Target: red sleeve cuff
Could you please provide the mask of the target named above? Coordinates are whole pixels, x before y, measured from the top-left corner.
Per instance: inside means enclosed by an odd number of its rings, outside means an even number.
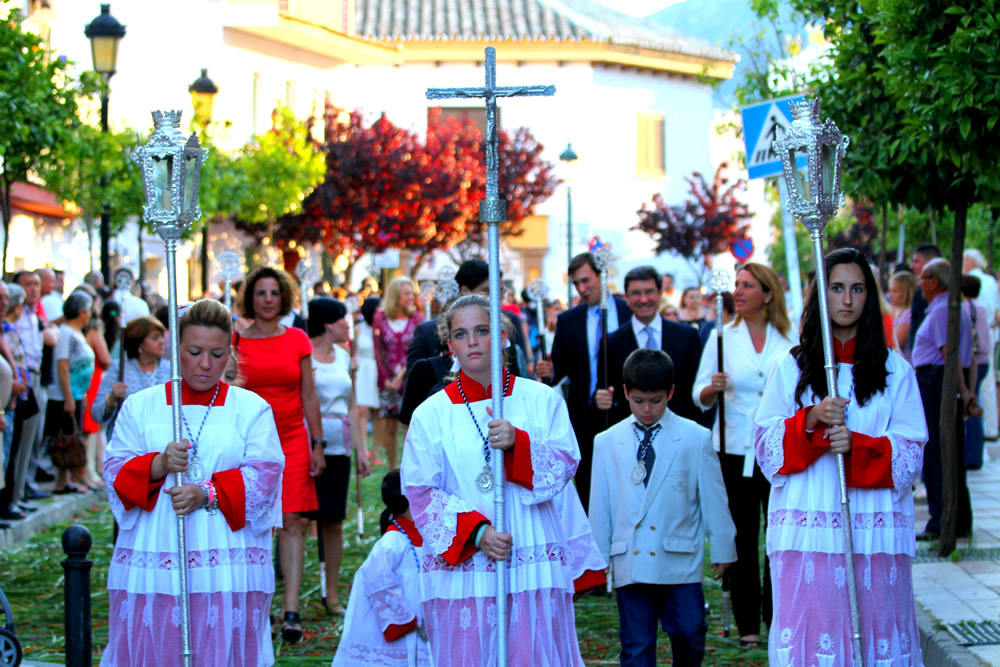
[[[386,641],[391,642],[403,636],[409,632],[417,628],[417,621],[415,616],[411,621],[403,625],[389,625],[383,632]]]
[[[226,519],[232,531],[238,531],[245,527],[246,520],[245,513],[245,488],[242,473],[234,469],[219,472],[213,475],[212,479],[218,498],[218,507]]]
[[[114,487],[126,510],[138,507],[146,511],[152,511],[155,506],[159,493],[164,481],[150,482],[150,471],[156,452],[133,458],[125,463],[119,471],[114,483]]]
[[[587,570],[581,576],[574,580],[574,592],[578,593],[599,587],[605,587],[607,584],[606,576],[603,570]]]
[[[892,476],[891,444],[886,436],[873,437],[857,432],[852,432],[851,450],[845,457],[845,467],[847,486],[854,488],[893,488]]]
[[[478,512],[473,511],[458,514],[457,521],[456,535],[449,549],[442,554],[442,558],[450,565],[455,566],[471,557],[478,549],[470,541],[474,530],[482,523],[489,523],[488,519]]]
[[[784,457],[784,465],[778,470],[778,474],[792,474],[804,471],[824,453],[829,450],[829,443],[825,438],[825,425],[821,425],[813,432],[807,432],[805,427],[807,413],[815,406],[808,406],[797,411],[794,416],[785,420],[785,432],[783,441]]]
[[[505,453],[504,459],[505,477],[506,481],[516,483],[529,490],[533,490],[533,470],[531,462],[530,437],[526,431],[515,428],[515,441],[513,447]]]

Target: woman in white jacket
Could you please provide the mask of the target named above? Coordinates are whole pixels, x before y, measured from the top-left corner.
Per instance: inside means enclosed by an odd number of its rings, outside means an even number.
[[[761,510],[766,513],[770,486],[754,462],[753,421],[767,380],[772,370],[788,353],[793,344],[791,330],[779,277],[773,270],[760,264],[748,263],[738,272],[733,295],[736,314],[734,321],[723,327],[724,369],[718,369],[717,348],[711,336],[703,351],[691,398],[704,411],[715,405],[720,394],[725,397],[725,453],[720,452],[720,461],[728,497],[730,511],[737,530],[736,543],[738,559],[729,569],[733,609],[742,647],[755,647],[760,645],[760,621],[770,625],[772,612],[769,567],[765,566],[762,590],[759,568],[759,539]],[[712,429],[715,446],[719,451],[718,418]]]

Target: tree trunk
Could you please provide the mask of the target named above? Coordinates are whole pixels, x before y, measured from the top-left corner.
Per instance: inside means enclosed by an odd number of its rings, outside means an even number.
[[[928,217],[930,224],[930,230],[931,242],[934,246],[938,244],[936,228],[936,218],[934,209],[928,209]]]
[[[994,261],[994,249],[996,229],[997,225],[1000,224],[1000,206],[992,207],[992,213],[993,223],[990,227],[989,232],[989,239],[987,255],[987,262],[988,264],[987,271],[991,276],[995,276]]]
[[[960,370],[959,354],[961,291],[960,287],[968,206],[966,201],[955,206],[955,223],[952,243],[947,316],[947,335],[940,415],[940,448],[942,463],[943,496],[939,556],[947,558],[954,550],[956,545],[959,496],[960,470],[959,466],[964,464],[962,459],[961,440],[956,437],[956,421],[959,417],[956,396],[958,392],[958,380],[957,375]]]
[[[430,253],[424,252],[417,256],[417,257],[410,266],[409,275],[415,281],[422,267],[430,257]]]
[[[357,259],[351,259],[348,263],[343,273],[344,277],[343,286],[349,290],[352,282],[352,277],[354,268],[356,264]]]
[[[89,271],[93,273],[94,269],[93,229],[94,223],[93,218],[88,214],[84,214],[84,223],[87,235],[88,247]]]

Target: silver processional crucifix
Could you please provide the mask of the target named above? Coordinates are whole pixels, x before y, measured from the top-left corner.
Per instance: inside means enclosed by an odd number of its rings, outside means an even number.
[[[490,304],[491,360],[491,381],[494,388],[503,386],[501,335],[501,298],[499,244],[499,224],[506,220],[506,202],[499,197],[498,174],[496,99],[500,97],[539,96],[551,96],[555,94],[555,86],[511,86],[497,87],[496,82],[496,53],[494,47],[486,47],[485,52],[485,86],[469,88],[434,88],[426,90],[426,97],[431,100],[455,98],[484,98],[486,107],[486,139],[485,144],[487,185],[485,198],[480,203],[479,218],[488,225]],[[498,648],[497,663],[499,667],[507,667],[506,567],[497,564],[497,642]],[[499,532],[505,532],[505,511],[503,449],[496,449],[492,456],[492,488],[494,493],[495,517],[494,528]],[[492,411],[495,419],[503,418],[502,404],[503,392],[494,390],[492,394]]]

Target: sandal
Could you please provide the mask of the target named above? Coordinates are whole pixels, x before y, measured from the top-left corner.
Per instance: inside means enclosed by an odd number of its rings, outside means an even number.
[[[346,609],[340,604],[338,600],[331,604],[328,602],[324,602],[324,606],[326,610],[329,614],[336,615],[342,615],[346,614]]]
[[[293,611],[287,611],[284,615],[282,625],[282,637],[285,642],[291,644],[296,644],[302,639],[303,633],[301,626],[301,620],[299,612]]]
[[[754,639],[744,639],[740,638],[739,641],[739,647],[745,649],[753,649],[760,648],[761,644],[761,639],[752,640]]]

